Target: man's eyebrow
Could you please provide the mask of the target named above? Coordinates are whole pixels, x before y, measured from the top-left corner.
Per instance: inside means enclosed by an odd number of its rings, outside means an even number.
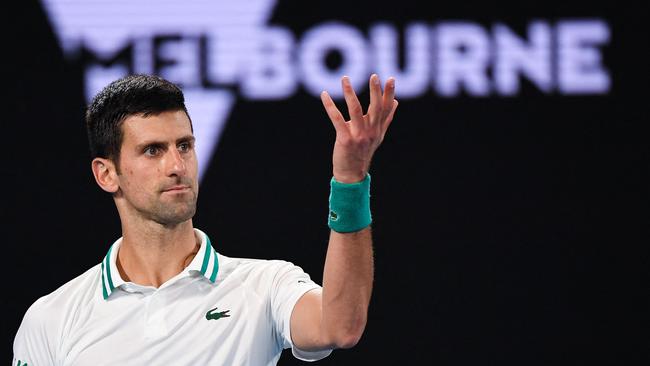
[[[163,141],[153,140],[149,140],[136,145],[136,150],[140,150],[150,146],[153,146],[164,147],[167,143]],[[176,139],[176,144],[184,142],[189,142],[194,143],[196,138],[192,135],[187,135]]]
[[[160,147],[164,147],[165,145],[165,143],[161,141],[151,140],[150,141],[146,141],[135,146],[136,150],[141,150],[147,147],[153,146]]]
[[[195,137],[192,135],[187,135],[185,136],[180,138],[176,140],[176,142],[177,144],[183,142],[189,142],[194,143],[195,141]]]

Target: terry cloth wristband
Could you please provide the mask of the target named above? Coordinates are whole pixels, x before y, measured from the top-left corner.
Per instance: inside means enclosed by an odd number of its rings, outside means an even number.
[[[342,233],[347,233],[359,231],[370,225],[372,221],[370,209],[370,183],[371,179],[368,173],[364,180],[360,182],[350,184],[337,182],[333,177],[330,183],[331,189],[329,199],[329,210],[328,225],[332,230]]]

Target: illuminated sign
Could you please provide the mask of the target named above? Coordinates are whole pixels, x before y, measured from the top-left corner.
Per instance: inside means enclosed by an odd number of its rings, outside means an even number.
[[[364,90],[369,73],[377,72],[382,79],[395,75],[398,82],[398,97],[402,100],[421,97],[429,91],[446,98],[458,97],[517,96],[521,90],[520,79],[525,79],[543,94],[579,95],[606,94],[610,88],[610,76],[602,61],[602,48],[610,42],[609,24],[604,19],[562,19],[555,21],[536,20],[529,22],[525,34],[518,34],[505,24],[496,22],[490,28],[468,20],[442,21],[432,24],[415,21],[400,29],[388,22],[373,23],[365,30],[336,20],[315,24],[298,38],[286,27],[267,25],[275,5],[275,0],[220,1],[126,0],[42,0],[63,49],[68,57],[80,59],[85,67],[85,94],[88,100],[110,81],[131,73],[157,74],[183,87],[194,125],[201,173],[205,170],[229,113],[238,96],[252,100],[276,100],[292,97],[300,86],[316,98],[325,89],[334,97],[341,97],[340,76],[349,75],[356,89]],[[332,68],[325,61],[333,53],[339,54],[340,64]],[[404,34],[403,45],[399,45],[400,33]]]

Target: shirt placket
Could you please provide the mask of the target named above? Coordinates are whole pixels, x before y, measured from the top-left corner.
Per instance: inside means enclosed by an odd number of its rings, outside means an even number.
[[[168,305],[165,296],[165,291],[159,290],[155,290],[147,299],[145,318],[145,337],[149,339],[154,339],[164,337],[168,335],[169,329],[167,322],[168,316],[167,318]]]

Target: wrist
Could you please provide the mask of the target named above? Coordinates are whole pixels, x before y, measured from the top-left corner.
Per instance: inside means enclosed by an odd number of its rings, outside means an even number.
[[[339,182],[335,177],[330,181],[331,190],[330,192],[328,226],[333,230],[341,233],[349,233],[359,231],[367,227],[371,224],[372,220],[370,209],[370,175],[366,174],[360,181],[349,183]]]
[[[333,177],[335,181],[340,183],[349,184],[357,183],[361,182],[369,175],[365,170],[360,170],[356,172],[341,172],[333,171]]]

